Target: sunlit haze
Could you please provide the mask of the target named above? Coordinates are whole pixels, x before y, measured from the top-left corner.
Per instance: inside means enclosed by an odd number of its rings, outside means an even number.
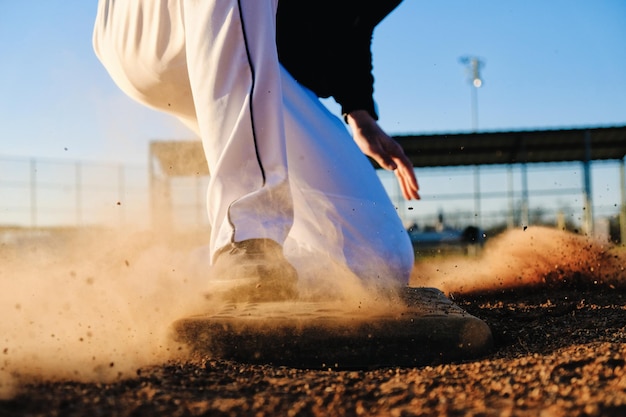
[[[459,61],[460,56],[478,56],[485,62],[480,74],[484,83],[478,92],[479,130],[521,129],[626,124],[626,47],[626,3],[620,0],[604,0],[595,2],[562,0],[548,2],[537,0],[520,2],[443,0],[436,2],[407,0],[376,29],[373,46],[376,96],[383,127],[394,134],[467,131],[471,129],[470,84],[465,68]],[[0,2],[0,49],[3,59],[0,68],[0,155],[145,162],[148,140],[192,137],[191,133],[168,116],[144,108],[124,96],[110,80],[92,52],[91,33],[96,7],[94,1]]]
[[[521,2],[444,0],[435,2],[406,0],[375,31],[373,44],[375,92],[382,127],[391,134],[469,132],[476,126],[479,131],[515,130],[626,125],[626,115],[626,2],[619,0],[584,1],[580,0],[528,1]],[[0,51],[3,63],[0,67],[0,158],[22,158],[21,169],[27,169],[28,157],[39,160],[88,161],[146,166],[149,141],[157,139],[189,139],[195,136],[171,116],[148,109],[126,97],[113,83],[93,53],[91,41],[97,1],[64,2],[58,1],[33,2],[0,2]],[[447,212],[456,208],[434,194],[443,190],[459,193],[472,192],[472,173],[438,174],[428,178],[422,170],[418,172],[423,200],[416,213],[433,213],[445,206]],[[606,170],[593,168],[594,200],[612,214],[619,203],[617,167]],[[578,165],[560,172],[549,172],[550,185],[579,188],[582,182]],[[483,192],[494,191],[494,184],[505,177],[501,172],[484,176]],[[580,211],[581,201],[573,198],[551,204],[571,206]],[[535,184],[530,177],[530,189],[548,184],[541,171]],[[23,211],[29,197],[24,193],[24,203],[14,204],[13,212]],[[17,170],[5,164],[2,171],[5,180]],[[324,102],[335,113],[339,108],[330,98]],[[479,59],[478,74],[471,69],[472,59]],[[475,121],[472,116],[473,92],[477,103]],[[20,174],[23,187],[27,187],[28,174]],[[515,189],[519,189],[519,173],[515,173]],[[470,199],[463,210],[473,210]],[[505,210],[500,202],[493,209]],[[480,89],[471,85],[479,79]],[[44,167],[37,167],[41,179]],[[393,187],[393,179],[385,185]]]

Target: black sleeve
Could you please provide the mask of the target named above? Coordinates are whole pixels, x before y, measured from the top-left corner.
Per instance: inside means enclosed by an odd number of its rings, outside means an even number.
[[[344,34],[343,40],[344,44],[336,52],[335,61],[336,65],[328,76],[333,98],[341,105],[341,110],[344,115],[354,110],[366,110],[376,119],[378,119],[373,97],[374,87],[371,47],[372,34],[373,28],[356,28]]]
[[[378,117],[373,99],[374,83],[371,47],[373,32],[376,25],[399,4],[402,0],[279,0],[277,19],[277,43],[279,58],[282,64],[296,80],[311,90],[320,97],[333,97],[341,106],[344,114],[354,110],[367,110],[376,120]]]

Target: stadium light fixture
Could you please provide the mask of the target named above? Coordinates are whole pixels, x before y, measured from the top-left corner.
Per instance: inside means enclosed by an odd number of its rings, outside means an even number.
[[[471,105],[472,125],[472,129],[474,132],[478,130],[478,107],[477,92],[478,88],[482,87],[484,83],[480,73],[485,64],[484,60],[475,56],[463,56],[459,58],[459,62],[465,66],[468,77],[468,81],[472,87],[471,90]]]

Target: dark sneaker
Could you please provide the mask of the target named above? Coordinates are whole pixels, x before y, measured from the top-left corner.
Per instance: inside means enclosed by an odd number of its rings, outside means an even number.
[[[297,298],[298,294],[296,285],[298,279],[296,270],[284,257],[281,246],[275,241],[268,239],[252,239],[233,243],[218,250],[214,257],[215,261],[210,271],[211,278],[207,297],[217,296],[226,301],[239,303],[244,302],[266,302],[292,300]]]

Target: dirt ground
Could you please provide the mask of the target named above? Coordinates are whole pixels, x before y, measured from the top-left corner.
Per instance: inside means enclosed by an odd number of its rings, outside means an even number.
[[[70,379],[53,382],[32,380],[21,386],[14,396],[0,401],[0,415],[5,416],[282,416],[563,416],[626,416],[626,293],[623,250],[616,252],[580,245],[576,250],[593,256],[546,267],[542,273],[532,272],[537,279],[499,288],[447,288],[455,302],[472,314],[483,319],[492,329],[495,345],[492,352],[477,360],[420,367],[346,371],[294,369],[223,361],[198,354],[159,365],[139,367],[134,375],[112,382],[77,382]],[[432,260],[428,266],[444,272],[447,261]],[[571,253],[572,245],[558,245]],[[612,262],[612,268],[597,268]],[[417,271],[412,280],[422,280]]]

